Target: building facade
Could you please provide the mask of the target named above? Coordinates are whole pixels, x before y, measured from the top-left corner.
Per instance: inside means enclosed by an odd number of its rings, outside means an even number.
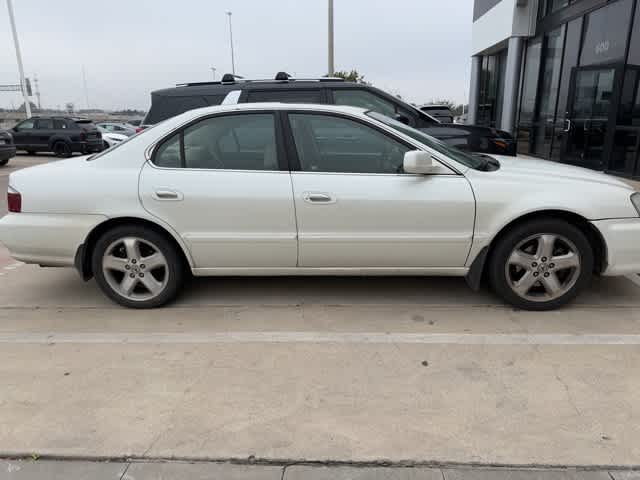
[[[510,132],[517,136],[519,153],[526,154],[630,177],[640,177],[640,0],[475,0],[474,10],[472,73],[468,122],[493,126]]]

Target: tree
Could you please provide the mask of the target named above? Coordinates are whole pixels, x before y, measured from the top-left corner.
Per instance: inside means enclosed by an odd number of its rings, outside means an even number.
[[[356,70],[351,70],[350,72],[344,71],[340,71],[334,72],[332,76],[335,77],[342,78],[346,81],[365,84],[370,84],[364,80],[366,78]]]

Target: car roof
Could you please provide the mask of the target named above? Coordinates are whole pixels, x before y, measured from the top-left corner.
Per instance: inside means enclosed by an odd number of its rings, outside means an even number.
[[[298,89],[306,90],[311,89],[319,89],[329,87],[352,88],[362,88],[366,85],[353,82],[347,82],[340,80],[325,79],[321,81],[317,80],[267,81],[251,81],[231,83],[224,83],[216,82],[179,85],[175,87],[157,90],[152,92],[152,96],[173,96],[222,95],[235,90],[261,90],[266,89],[270,90],[279,89],[293,90]]]
[[[204,107],[190,110],[167,120],[170,124],[181,123],[195,119],[204,116],[227,112],[257,111],[274,110],[306,110],[318,112],[335,113],[340,113],[360,116],[370,110],[358,107],[343,106],[324,104],[303,104],[270,102],[262,102],[258,103],[249,103],[222,105]]]

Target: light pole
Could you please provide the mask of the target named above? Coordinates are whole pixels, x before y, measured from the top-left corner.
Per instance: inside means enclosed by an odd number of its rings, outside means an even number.
[[[328,0],[328,75],[333,76],[335,72],[334,59],[334,4],[333,0]]]
[[[7,0],[7,5],[13,37],[19,71],[21,88],[23,96],[27,118],[31,118],[31,111],[30,104],[27,93],[21,54],[17,32],[16,28],[12,3],[12,0]]]
[[[212,72],[214,82],[216,78],[216,70],[218,70],[214,67],[210,67],[210,68]]]
[[[232,69],[232,73],[235,77],[235,69],[234,48],[233,40],[232,23],[232,12],[227,10],[226,14],[228,17],[229,24],[230,42],[231,55]]]

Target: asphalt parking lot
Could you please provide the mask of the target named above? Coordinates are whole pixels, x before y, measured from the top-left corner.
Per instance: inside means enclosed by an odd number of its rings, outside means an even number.
[[[280,461],[396,462],[454,464],[633,467],[640,464],[640,278],[597,279],[572,307],[549,313],[528,313],[507,308],[488,292],[472,293],[461,278],[222,278],[193,280],[177,304],[158,311],[129,311],[106,301],[93,282],[83,283],[72,270],[42,268],[19,264],[0,251],[0,456],[48,455],[78,458],[249,459]],[[52,158],[20,156],[0,171],[0,191],[6,189],[7,172]],[[7,209],[2,195],[1,214]]]

